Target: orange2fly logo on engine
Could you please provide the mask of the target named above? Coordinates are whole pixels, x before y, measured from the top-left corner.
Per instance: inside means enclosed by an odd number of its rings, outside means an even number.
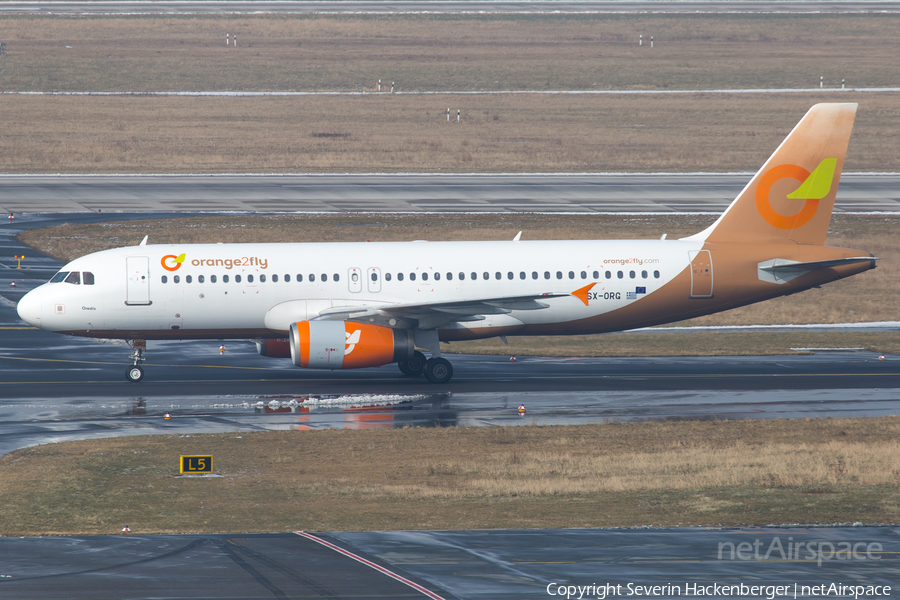
[[[812,173],[797,165],[785,164],[773,167],[761,177],[757,187],[755,196],[757,209],[765,221],[777,228],[787,230],[799,228],[809,222],[818,210],[820,200],[826,197],[831,190],[837,163],[837,158],[824,158]],[[805,200],[804,204],[797,213],[790,215],[783,215],[773,208],[770,201],[770,193],[774,185],[783,179],[793,179],[802,183],[797,189],[783,197],[793,200]]]
[[[162,257],[161,262],[161,266],[166,270],[171,272],[176,271],[181,267],[187,255],[183,252],[180,256],[170,255],[166,255]]]

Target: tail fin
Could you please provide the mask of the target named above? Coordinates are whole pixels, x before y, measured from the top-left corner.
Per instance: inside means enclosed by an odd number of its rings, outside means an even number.
[[[751,242],[788,243],[824,245],[857,106],[855,103],[824,103],[813,106],[717,221],[703,232],[689,238],[713,243],[724,242]]]

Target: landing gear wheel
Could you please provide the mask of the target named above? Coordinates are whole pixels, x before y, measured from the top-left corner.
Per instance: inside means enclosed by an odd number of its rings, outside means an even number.
[[[144,374],[142,367],[138,366],[134,366],[129,368],[126,372],[126,378],[131,382],[139,382],[143,378]]]
[[[447,360],[443,358],[432,358],[427,361],[425,365],[424,375],[429,382],[437,384],[446,383],[452,378],[453,370],[451,363]]]
[[[418,351],[415,351],[413,357],[406,361],[402,361],[398,362],[398,367],[405,375],[412,376],[421,376],[425,371],[425,367],[427,360],[424,354]]]

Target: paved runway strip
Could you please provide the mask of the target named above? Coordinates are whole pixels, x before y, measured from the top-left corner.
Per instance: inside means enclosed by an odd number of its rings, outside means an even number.
[[[746,586],[747,592],[726,595],[745,598],[794,598],[795,584],[800,597],[834,597],[838,594],[802,594],[803,586],[877,586],[883,597],[892,597],[900,580],[900,538],[893,527],[803,527],[708,529],[702,528],[449,531],[343,532],[314,535],[325,544],[291,533],[231,535],[136,535],[52,538],[0,538],[0,595],[19,600],[185,598],[348,598],[368,600],[399,598],[434,598],[480,600],[565,597],[568,586],[592,589],[584,598],[599,598],[598,587],[618,590],[615,595],[634,598],[722,596],[721,586]]]
[[[581,174],[413,175],[315,175],[121,176],[109,175],[87,176],[0,176],[0,211],[40,213],[68,212],[79,213],[164,211],[383,212],[477,212],[662,213],[722,213],[750,179],[750,174],[700,174]],[[836,212],[900,212],[900,174],[843,174],[835,208]]]

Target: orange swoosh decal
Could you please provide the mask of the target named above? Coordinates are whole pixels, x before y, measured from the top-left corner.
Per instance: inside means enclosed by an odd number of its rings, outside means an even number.
[[[579,299],[587,306],[588,304],[589,295],[588,294],[592,288],[596,285],[596,283],[592,283],[588,285],[575,291],[571,292],[571,295]]]

